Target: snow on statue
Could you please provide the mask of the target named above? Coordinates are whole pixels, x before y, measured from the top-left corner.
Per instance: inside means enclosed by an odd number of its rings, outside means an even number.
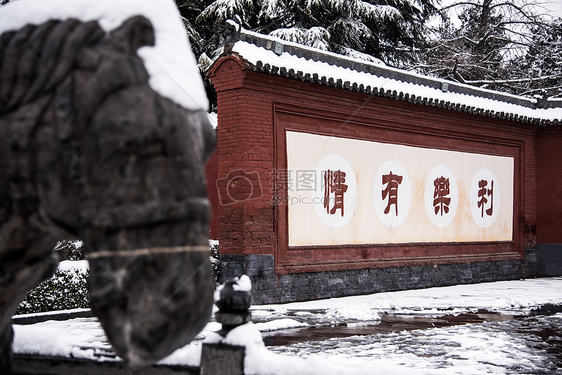
[[[208,105],[203,85],[174,3],[170,0],[52,0],[20,0],[0,7],[0,324],[1,374],[9,372],[12,334],[11,316],[28,290],[52,274],[57,262],[52,249],[59,239],[82,238],[89,250],[91,307],[101,323],[116,353],[130,365],[137,366],[159,360],[190,341],[204,327],[211,313],[213,290],[207,240],[209,213],[204,174],[204,163],[214,147],[214,134],[204,110]]]

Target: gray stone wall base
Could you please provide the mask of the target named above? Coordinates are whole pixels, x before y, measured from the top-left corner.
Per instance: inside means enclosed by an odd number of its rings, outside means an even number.
[[[548,276],[562,276],[562,244],[548,244],[538,243],[537,246],[537,276],[547,277]]]
[[[454,264],[366,269],[299,273],[279,275],[275,273],[275,262],[274,255],[219,255],[220,265],[220,283],[228,279],[246,274],[250,277],[253,285],[252,290],[253,304],[283,303],[339,297],[420,288],[516,279],[536,276],[536,255],[534,249],[526,250],[526,257],[525,261],[517,260]]]

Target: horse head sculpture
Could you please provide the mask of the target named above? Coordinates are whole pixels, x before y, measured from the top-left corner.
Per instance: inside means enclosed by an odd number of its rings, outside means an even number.
[[[158,360],[191,341],[207,322],[211,312],[213,287],[208,247],[209,206],[207,201],[204,164],[214,147],[215,136],[204,111],[187,109],[157,92],[149,84],[149,75],[137,51],[140,47],[154,45],[155,35],[151,22],[143,16],[133,16],[108,33],[97,21],[53,20],[0,34],[0,330],[3,334],[4,368],[8,366],[7,356],[12,333],[11,316],[27,291],[52,274],[58,262],[52,250],[58,239],[82,238],[89,250],[91,308],[101,323],[116,353],[131,365],[142,365]]]

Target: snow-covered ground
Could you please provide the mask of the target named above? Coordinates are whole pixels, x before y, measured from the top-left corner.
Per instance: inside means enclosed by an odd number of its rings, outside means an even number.
[[[457,314],[481,309],[496,312],[519,315],[527,314],[531,308],[546,304],[562,304],[562,278],[540,278],[536,279],[505,281],[486,283],[461,285],[373,294],[369,295],[275,305],[253,306],[253,317],[258,317],[262,314],[269,315],[295,313],[300,311],[304,313],[316,310],[324,310],[329,318],[336,323],[344,321],[360,321],[379,320],[381,312],[398,312],[402,314]]]
[[[368,295],[279,305],[252,306],[254,322],[238,328],[227,337],[226,342],[247,345],[246,370],[247,374],[406,374],[555,373],[561,369],[562,361],[551,353],[553,342],[559,352],[562,339],[562,313],[549,316],[529,316],[532,310],[546,304],[562,305],[562,278],[541,278],[372,294]],[[112,353],[103,331],[95,318],[80,318],[67,321],[49,321],[28,325],[15,325],[14,351],[18,353],[37,354],[101,360],[117,360]],[[266,347],[259,337],[285,332],[313,332],[316,328],[345,326],[349,328],[376,327],[385,313],[428,318],[474,312],[480,309],[520,317],[516,319],[493,321],[483,323],[401,330],[372,334],[349,334],[338,337],[313,337],[291,345]],[[212,320],[194,342],[180,349],[160,363],[199,366],[202,341],[220,341],[213,332],[220,330],[220,325]]]

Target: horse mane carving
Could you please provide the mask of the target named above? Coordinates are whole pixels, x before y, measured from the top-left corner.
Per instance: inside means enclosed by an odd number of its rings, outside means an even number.
[[[140,365],[160,359],[187,343],[202,329],[210,314],[212,303],[212,282],[207,249],[209,212],[204,174],[204,163],[214,147],[214,133],[204,112],[186,109],[155,92],[149,85],[149,76],[137,49],[154,44],[154,31],[150,20],[136,15],[108,34],[96,21],[84,22],[75,19],[51,20],[39,25],[30,25],[0,35],[0,326],[1,373],[7,373],[12,333],[10,318],[27,291],[52,274],[58,261],[52,250],[58,240],[81,237],[90,251],[90,289],[92,310],[99,318],[115,351],[130,365]]]

